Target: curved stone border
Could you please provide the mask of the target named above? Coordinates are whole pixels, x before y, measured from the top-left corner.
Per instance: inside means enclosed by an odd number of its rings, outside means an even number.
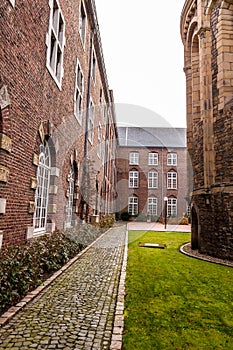
[[[123,339],[124,321],[124,308],[125,290],[126,270],[127,266],[128,252],[128,230],[126,229],[125,247],[124,252],[123,261],[122,265],[120,278],[118,290],[117,302],[116,306],[114,322],[112,337],[111,341],[110,350],[121,350],[122,348]]]
[[[217,258],[209,256],[209,255],[202,254],[195,250],[195,251],[190,252],[191,248],[191,243],[189,242],[180,247],[179,249],[181,253],[190,257],[195,258],[201,260],[207,261],[208,262],[226,266],[233,268],[233,260],[232,262],[227,260]],[[187,247],[189,251],[186,250]]]
[[[4,325],[17,313],[22,309],[31,301],[42,291],[46,288],[59,276],[64,272],[74,263],[88,250],[100,239],[107,233],[110,229],[108,230],[102,234],[94,241],[88,246],[80,252],[73,258],[61,268],[57,271],[49,278],[43,282],[43,283],[34,290],[30,292],[18,303],[14,306],[10,307],[6,312],[1,315],[0,320],[0,328]]]

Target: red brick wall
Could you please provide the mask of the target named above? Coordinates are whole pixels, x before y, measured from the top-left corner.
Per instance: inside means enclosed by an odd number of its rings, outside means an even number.
[[[118,158],[118,178],[117,176],[118,183],[117,188],[118,192],[117,209],[119,212],[128,211],[128,197],[134,195],[138,196],[139,209],[139,213],[147,214],[147,201],[148,197],[153,196],[157,197],[158,203],[158,216],[163,216],[164,204],[164,196],[177,198],[177,218],[180,218],[186,211],[187,181],[187,172],[186,149],[172,148],[167,149],[165,148],[149,148],[143,147],[139,148],[119,147]],[[173,169],[178,173],[178,189],[167,189],[167,172]],[[158,189],[148,189],[148,172],[152,170],[158,171]],[[139,171],[139,188],[129,188],[128,182],[129,176],[129,171],[133,170]],[[173,152],[177,153],[177,166],[167,166],[167,152]],[[129,156],[130,152],[139,152],[139,165],[129,165]],[[148,156],[150,152],[158,152],[158,165],[148,165]]]
[[[71,159],[80,163],[80,178],[82,173],[81,169],[84,156],[85,125],[91,31],[90,16],[88,20],[85,47],[83,48],[78,30],[80,0],[70,2],[60,0],[60,5],[65,21],[65,31],[66,43],[64,51],[64,74],[61,91],[58,87],[46,67],[46,34],[48,30],[50,10],[47,0],[41,0],[40,2],[17,0],[13,9],[8,0],[2,0],[0,6],[0,26],[2,51],[0,57],[0,88],[5,85],[10,98],[10,105],[2,109],[1,132],[12,139],[12,153],[0,148],[0,164],[9,168],[9,181],[0,183],[1,198],[7,198],[6,214],[0,214],[0,228],[3,232],[3,245],[8,245],[14,243],[22,243],[26,236],[27,228],[33,226],[33,213],[28,213],[28,204],[35,201],[35,189],[31,189],[30,183],[32,178],[36,178],[37,166],[33,164],[34,153],[38,155],[41,141],[38,130],[41,123],[46,136],[50,138],[53,152],[52,167],[60,169],[60,176],[51,179],[58,188],[57,194],[51,194],[49,202],[56,205],[56,213],[49,214],[49,221],[53,221],[58,229],[63,228],[65,217],[65,207],[67,203],[66,193],[68,188],[67,176],[71,166]],[[84,86],[83,105],[84,109],[82,125],[80,126],[73,113],[74,101],[75,71],[77,58],[78,57],[84,76]],[[103,104],[109,103],[109,93],[107,83],[101,69],[102,61],[97,53],[96,81],[91,80],[91,98],[95,106],[99,105],[100,88],[103,89]],[[99,121],[103,126],[103,134],[105,130],[104,121],[104,112],[95,114],[95,133],[93,144],[88,144],[90,153],[93,148],[93,157],[96,158],[97,135],[97,129]],[[95,172],[100,171],[101,182],[103,180],[103,170],[97,161]],[[98,42],[95,38],[95,48],[98,53]],[[81,195],[75,204],[79,205]],[[93,181],[92,188],[96,187]],[[113,122],[113,116],[109,122]]]

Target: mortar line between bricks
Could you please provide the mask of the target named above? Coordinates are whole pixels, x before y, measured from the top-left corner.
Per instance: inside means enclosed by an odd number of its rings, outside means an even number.
[[[116,305],[114,321],[113,328],[110,350],[121,350],[123,345],[123,341],[124,321],[124,309],[125,289],[126,271],[127,267],[128,253],[128,230],[126,227],[125,246],[124,253],[121,271],[119,284],[118,289],[118,293]]]
[[[35,289],[27,294],[26,296],[21,299],[21,301],[14,306],[11,307],[5,312],[0,316],[0,329],[10,321],[13,316],[14,316],[20,311],[43,291],[55,280],[62,274],[70,267],[79,259],[96,243],[105,235],[111,230],[111,228],[106,231],[107,232],[102,233],[99,237],[84,249],[80,252],[57,271],[40,285]]]

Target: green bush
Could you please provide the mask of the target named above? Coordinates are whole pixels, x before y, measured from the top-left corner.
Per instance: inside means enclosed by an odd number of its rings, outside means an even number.
[[[128,212],[122,212],[121,215],[121,220],[126,221],[128,221],[130,216]]]
[[[0,251],[0,314],[8,308],[16,303],[30,291],[34,289],[39,285],[50,275],[61,267],[80,251],[83,247],[83,245],[72,241],[60,232],[56,232],[50,235],[45,235],[37,239],[29,241],[23,246],[17,246],[4,249]]]
[[[143,213],[142,213],[138,214],[138,215],[135,220],[135,221],[140,222],[146,222],[147,220],[147,215]]]
[[[99,226],[102,228],[107,229],[113,226],[115,219],[113,215],[108,215],[104,216],[104,217],[100,219]]]

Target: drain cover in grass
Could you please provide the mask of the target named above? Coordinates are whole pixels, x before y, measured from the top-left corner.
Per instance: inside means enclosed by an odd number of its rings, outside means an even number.
[[[140,248],[141,247],[152,248],[158,248],[162,249],[166,248],[166,245],[162,244],[150,243],[139,243]]]

